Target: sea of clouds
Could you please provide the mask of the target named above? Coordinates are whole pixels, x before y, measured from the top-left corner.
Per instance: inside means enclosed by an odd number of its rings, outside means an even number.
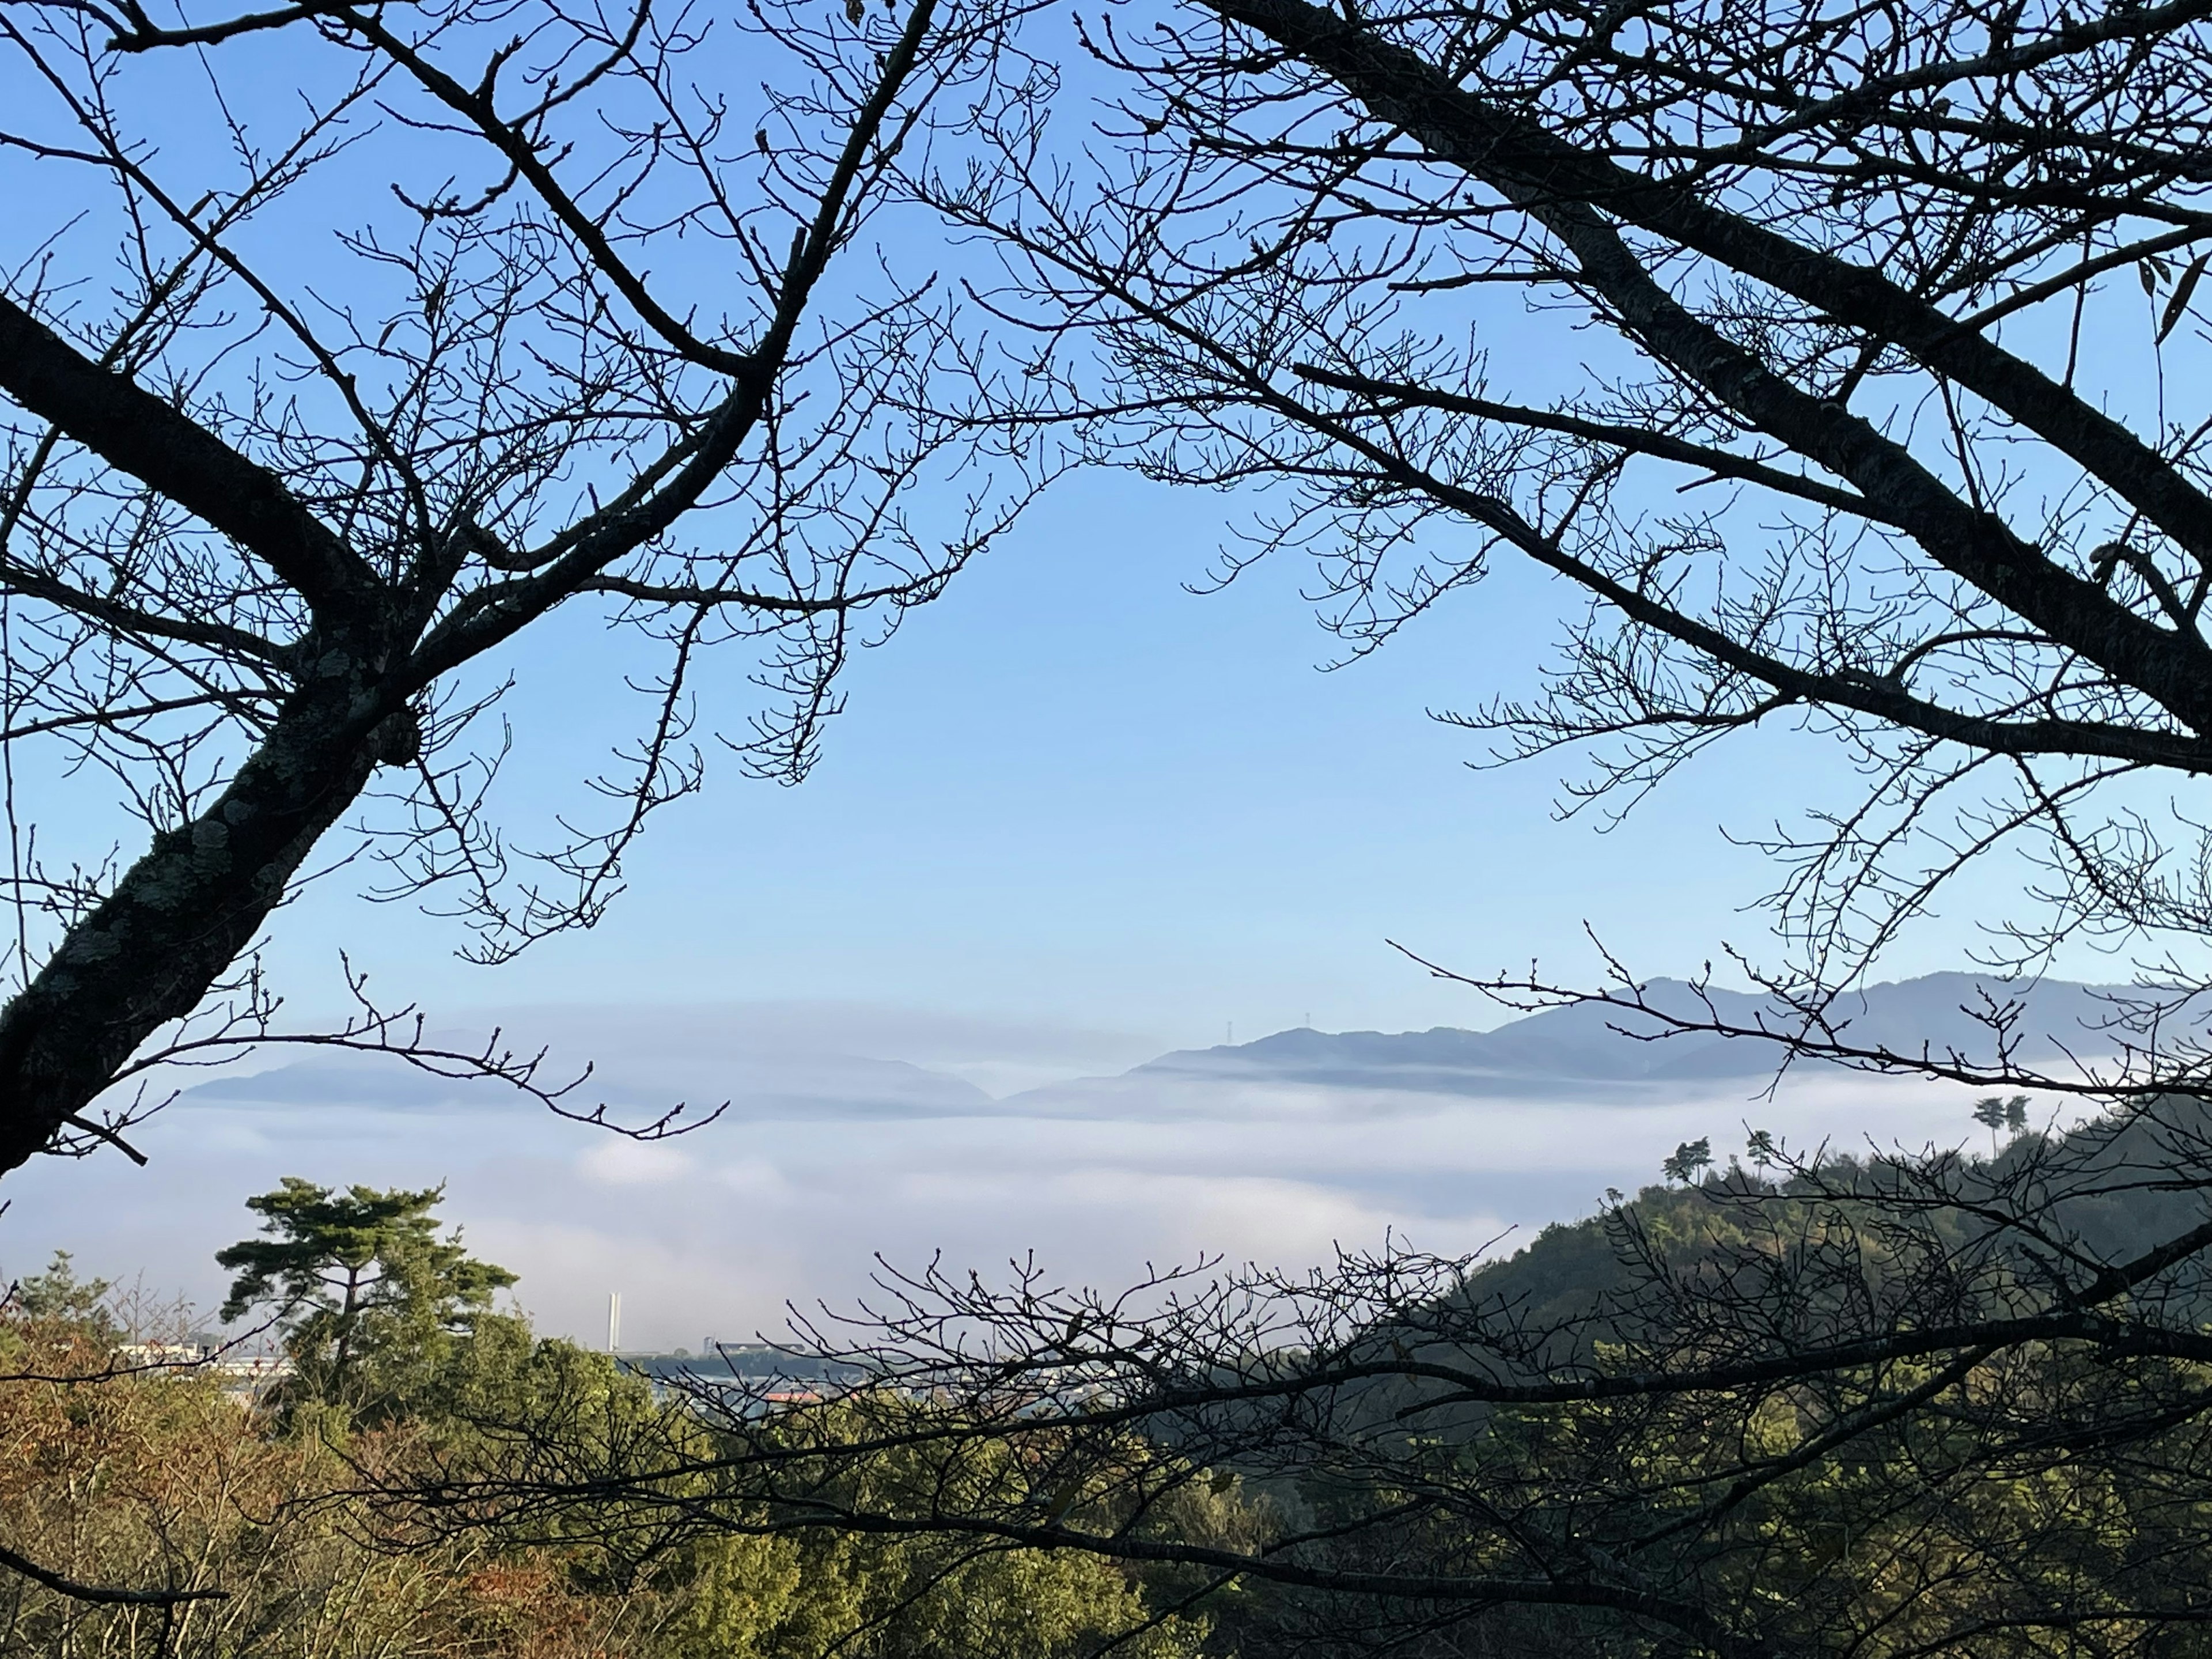
[[[678,1100],[728,1109],[696,1132],[649,1144],[563,1119],[496,1085],[457,1085],[389,1061],[318,1050],[264,1050],[252,1073],[199,1079],[135,1136],[151,1163],[139,1169],[110,1151],[82,1161],[42,1160],[8,1177],[0,1220],[0,1274],[21,1274],[64,1248],[87,1270],[216,1305],[224,1286],[213,1252],[252,1230],[242,1200],[295,1174],[320,1182],[447,1187],[446,1209],[475,1252],[519,1271],[518,1297],[545,1328],[603,1341],[609,1292],[622,1294],[623,1346],[659,1349],[780,1331],[787,1301],[847,1309],[866,1297],[879,1259],[908,1268],[933,1259],[993,1276],[1032,1250],[1056,1279],[1115,1285],[1156,1266],[1212,1257],[1295,1268],[1395,1237],[1435,1252],[1510,1249],[1543,1224],[1591,1214],[1607,1188],[1647,1185],[1678,1143],[1709,1136],[1722,1158],[1756,1127],[1802,1144],[1955,1145],[1978,1134],[1959,1088],[1826,1073],[1791,1076],[1773,1090],[1741,1078],[1621,1089],[1480,1096],[1141,1068],[1159,1048],[1142,1035],[843,1005],[740,1005],[648,1010],[610,1005],[508,1010],[450,1035],[459,1043],[498,1024],[512,1042],[551,1046],[550,1068],[595,1066],[572,1101],[636,1123]]]

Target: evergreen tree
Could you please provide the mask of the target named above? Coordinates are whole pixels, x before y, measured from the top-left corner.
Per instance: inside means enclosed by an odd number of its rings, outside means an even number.
[[[1973,1110],[1974,1120],[1990,1132],[1992,1158],[1996,1157],[1999,1150],[1998,1133],[2006,1122],[2006,1109],[2004,1101],[2001,1097],[1993,1096],[1978,1100]]]
[[[1974,1121],[1990,1130],[1993,1159],[1999,1151],[1998,1135],[2001,1128],[2014,1137],[2025,1132],[2027,1126],[2027,1110],[2031,1100],[2026,1094],[2014,1094],[2008,1098],[1996,1096],[1986,1097],[1978,1102],[1973,1111]]]
[[[1695,1141],[1680,1144],[1674,1154],[1662,1160],[1662,1170],[1668,1182],[1694,1182],[1701,1171],[1711,1165],[1711,1138],[1704,1137]]]
[[[458,1229],[441,1237],[434,1216],[444,1188],[381,1190],[357,1184],[338,1191],[288,1176],[276,1190],[247,1200],[247,1207],[262,1216],[264,1237],[244,1240],[218,1253],[217,1264],[237,1273],[220,1316],[228,1324],[264,1311],[284,1329],[299,1376],[295,1392],[355,1411],[385,1411],[415,1395],[452,1364],[456,1340],[473,1339],[489,1317],[494,1294],[516,1281],[513,1272],[468,1255]]]
[[[111,1281],[99,1279],[82,1279],[76,1276],[71,1252],[56,1249],[45,1273],[26,1276],[13,1286],[13,1299],[22,1315],[33,1320],[60,1322],[80,1329],[96,1340],[110,1341],[119,1334],[106,1299],[114,1287]]]

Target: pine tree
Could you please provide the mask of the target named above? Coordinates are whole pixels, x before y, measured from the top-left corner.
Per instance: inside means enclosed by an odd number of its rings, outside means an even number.
[[[297,1392],[356,1411],[374,1408],[407,1392],[407,1374],[436,1369],[455,1337],[471,1335],[499,1290],[515,1283],[516,1274],[466,1254],[458,1229],[441,1237],[434,1213],[444,1188],[380,1190],[356,1184],[341,1192],[287,1176],[278,1189],[248,1200],[247,1207],[264,1217],[264,1237],[242,1241],[218,1253],[217,1263],[237,1273],[221,1315],[226,1324],[263,1312],[284,1330],[298,1373]]]

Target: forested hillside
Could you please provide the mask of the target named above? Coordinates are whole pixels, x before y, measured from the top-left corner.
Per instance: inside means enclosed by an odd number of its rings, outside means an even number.
[[[434,1193],[331,1192],[295,1182],[263,1204],[296,1225],[283,1238],[246,1240],[232,1332],[281,1338],[289,1370],[272,1383],[242,1383],[225,1350],[198,1361],[171,1340],[190,1316],[79,1278],[66,1257],[13,1286],[0,1330],[0,1654],[99,1659],[808,1659],[833,1651],[902,1659],[951,1654],[1073,1655],[1125,1637],[1118,1650],[1163,1659],[1195,1650],[1203,1622],[1174,1621],[1147,1630],[1144,1591],[1116,1566],[1092,1559],[994,1553],[892,1537],[617,1532],[547,1547],[501,1524],[427,1528],[406,1495],[437,1468],[493,1454],[505,1425],[548,1419],[607,1459],[640,1443],[707,1455],[714,1438],[683,1401],[658,1401],[647,1379],[606,1356],[535,1334],[520,1313],[493,1310],[483,1288],[501,1276],[428,1228]]]
[[[1854,1651],[1897,1659],[1943,1645],[1994,1654],[2192,1654],[2212,1572],[2212,1462],[2196,1420],[2212,1383],[2205,1280],[2164,1243],[2203,1225],[2202,1192],[2175,1161],[2212,1126],[2193,1104],[2044,1134],[1994,1103],[1990,1152],[1798,1159],[1759,1135],[1719,1168],[1705,1145],[1679,1148],[1663,1181],[1492,1261],[1355,1255],[1309,1275],[1172,1273],[1115,1303],[1045,1283],[891,1278],[875,1316],[822,1333],[805,1382],[749,1367],[637,1368],[535,1333],[499,1296],[511,1278],[435,1224],[440,1194],[289,1183],[252,1201],[262,1230],[222,1254],[235,1277],[225,1329],[283,1349],[283,1367],[256,1376],[161,1341],[187,1317],[78,1278],[66,1258],[14,1286],[0,1329],[0,1420],[13,1455],[0,1499],[4,1653],[323,1659],[811,1659],[811,1656],[1229,1656],[1594,1653]],[[2124,1290],[2051,1292],[2093,1261]]]

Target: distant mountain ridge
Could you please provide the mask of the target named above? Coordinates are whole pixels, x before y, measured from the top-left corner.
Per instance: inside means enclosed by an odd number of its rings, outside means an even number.
[[[1446,1026],[1402,1033],[1286,1030],[1243,1045],[1173,1052],[1132,1070],[1116,1082],[1256,1082],[1521,1097],[1607,1085],[1632,1089],[1759,1077],[1778,1068],[1784,1053],[1774,1042],[1699,1033],[1663,1034],[1663,1023],[1600,1006],[1577,1006],[1542,1011],[1484,1032]],[[1993,1032],[1966,1011],[1990,1000],[2021,1004],[2015,1056],[2028,1062],[2106,1053],[2113,1046],[2103,1030],[2125,988],[2047,980],[2027,984],[1958,972],[1875,985],[1838,1001],[1836,1016],[1848,1042],[1911,1053],[1925,1045],[1987,1062],[1996,1056]],[[1784,1010],[1763,996],[1716,988],[1706,991],[1715,1014],[1733,1025],[1780,1024]],[[1677,1016],[1704,1017],[1704,1003],[1686,982],[1661,979],[1646,984],[1645,997],[1656,1007]]]
[[[587,1106],[605,1100],[632,1118],[656,1114],[681,1098],[709,1107],[727,1099],[731,1121],[810,1121],[840,1118],[920,1118],[973,1115],[991,1110],[991,1097],[963,1079],[903,1061],[830,1054],[810,1060],[743,1054],[714,1069],[720,1075],[657,1076],[643,1066],[633,1073],[617,1064],[599,1069],[576,1091]],[[183,1099],[223,1106],[264,1107],[341,1106],[375,1109],[432,1112],[474,1104],[535,1107],[528,1098],[501,1083],[427,1072],[374,1054],[349,1054],[296,1062],[258,1073],[219,1079],[184,1090]],[[547,1073],[557,1086],[576,1073],[550,1066]],[[463,1035],[455,1047],[474,1046],[471,1036]]]
[[[730,1102],[733,1122],[1012,1117],[1168,1119],[1249,1115],[1279,1109],[1285,1090],[1352,1091],[1382,1111],[1390,1098],[1418,1095],[1530,1100],[1571,1098],[1633,1103],[1773,1073],[1783,1054],[1771,1042],[1692,1033],[1641,1041],[1632,1018],[1606,1008],[1575,1006],[1540,1012],[1484,1032],[1448,1026],[1409,1032],[1286,1030],[1243,1044],[1168,1053],[1119,1074],[1073,1079],[994,1099],[969,1081],[922,1064],[830,1049],[804,1055],[709,1042],[681,1056],[661,1051],[611,1056],[587,1085],[592,1099],[651,1112],[678,1098]],[[1942,974],[1869,988],[1841,1004],[1850,1041],[1910,1051],[1923,1042],[1987,1060],[1996,1048],[1990,1031],[1963,1011],[1989,995],[2021,1003],[2020,1057],[2033,1062],[2111,1051],[2100,1030],[2122,988],[2046,980],[2029,986],[1964,974]],[[324,1053],[254,1075],[221,1078],[185,1090],[186,1099],[230,1106],[335,1106],[416,1111],[518,1098],[499,1086],[457,1081],[362,1055]],[[1707,994],[1721,1018],[1746,1026],[1779,1012],[1764,998],[1715,989]],[[1684,981],[1655,980],[1645,989],[1654,1006],[1689,1015],[1700,1009],[1696,992]]]

